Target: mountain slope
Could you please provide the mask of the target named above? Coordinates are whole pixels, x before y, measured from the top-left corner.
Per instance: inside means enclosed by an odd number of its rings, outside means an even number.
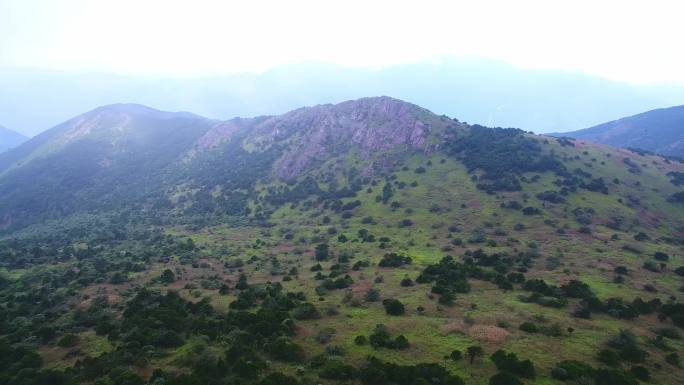
[[[252,126],[246,143],[262,148],[284,141],[288,146],[275,166],[275,172],[278,177],[288,179],[296,176],[316,162],[334,156],[346,153],[352,148],[360,150],[365,159],[375,152],[382,152],[398,147],[402,149],[410,148],[427,150],[429,146],[427,140],[431,130],[444,125],[438,118],[428,111],[412,104],[386,97],[360,99],[333,105],[329,104],[295,110],[280,116],[270,117]],[[231,135],[232,131],[222,134],[216,132],[225,130],[225,126],[219,125],[209,132],[202,140],[206,148],[209,136],[221,140],[222,136]]]
[[[297,110],[280,116],[251,119],[240,119],[219,123],[193,115],[163,112],[136,105],[116,105],[103,107],[72,119],[32,139],[21,146],[0,156],[0,171],[4,172],[0,182],[0,217],[7,218],[6,223],[22,222],[22,218],[59,217],[65,214],[106,208],[168,206],[169,195],[181,196],[189,191],[200,200],[206,200],[211,189],[230,188],[235,194],[226,199],[236,199],[242,202],[260,179],[294,180],[304,171],[346,153],[353,147],[358,148],[362,157],[367,160],[376,152],[410,148],[427,150],[429,130],[443,129],[445,121],[416,106],[389,98],[373,98],[332,105],[324,105]],[[386,156],[379,163],[390,161]],[[226,203],[223,208],[236,206]]]
[[[155,181],[160,179],[162,170],[191,148],[195,141],[214,123],[210,120],[186,113],[168,113],[137,105],[113,105],[102,107],[74,118],[35,137],[16,148],[0,155],[0,206],[8,223],[40,213],[42,217],[54,215],[58,216],[85,209],[95,210],[115,207],[123,201],[132,202],[144,195]]]
[[[684,106],[677,106],[668,108],[658,109],[577,131],[553,135],[558,136],[567,136],[582,140],[608,144],[613,146],[629,148],[636,148],[664,155],[684,157]]]
[[[28,139],[25,136],[21,134],[1,126],[0,127],[0,153],[17,146]]]
[[[5,352],[0,380],[67,383],[274,384],[519,384],[594,384],[681,383],[684,379],[679,356],[683,350],[684,308],[682,290],[684,271],[684,163],[601,144],[533,135],[520,130],[472,126],[396,99],[380,97],[298,109],[287,114],[219,122],[144,109],[110,106],[82,115],[11,151],[0,179],[0,213],[4,223],[0,240],[0,351]]]

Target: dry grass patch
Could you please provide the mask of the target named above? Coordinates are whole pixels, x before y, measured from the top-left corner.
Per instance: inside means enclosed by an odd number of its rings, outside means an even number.
[[[442,326],[440,330],[443,335],[455,334],[461,334],[480,341],[498,344],[502,343],[507,339],[509,332],[505,329],[497,326],[484,324],[469,324],[462,320],[451,320],[450,322]]]

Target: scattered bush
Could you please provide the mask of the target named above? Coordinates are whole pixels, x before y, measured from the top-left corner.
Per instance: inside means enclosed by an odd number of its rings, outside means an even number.
[[[399,267],[405,265],[411,264],[412,260],[410,257],[396,254],[397,253],[389,253],[384,255],[378,265],[378,266],[383,267]]]
[[[394,316],[403,315],[405,312],[405,308],[403,304],[399,300],[395,299],[386,299],[384,300],[383,301],[383,305],[387,314],[390,315],[396,315]]]

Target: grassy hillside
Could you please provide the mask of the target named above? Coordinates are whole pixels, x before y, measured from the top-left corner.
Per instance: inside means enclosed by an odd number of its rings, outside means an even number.
[[[72,211],[19,227],[7,226],[0,247],[0,349],[5,353],[0,379],[7,383],[188,384],[587,384],[684,383],[679,357],[684,354],[682,288],[684,269],[684,164],[612,147],[532,135],[516,130],[471,126],[387,99],[371,99],[351,104],[300,110],[285,116],[240,122],[236,128],[210,128],[197,146],[163,166],[163,176],[146,184],[152,193],[142,201]]]

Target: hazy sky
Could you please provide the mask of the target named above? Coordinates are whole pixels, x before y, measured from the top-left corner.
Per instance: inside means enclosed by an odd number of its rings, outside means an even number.
[[[355,1],[251,0],[247,1],[209,0],[176,1],[172,0],[0,0],[0,66],[10,66],[152,75],[190,76],[263,71],[278,65],[308,61],[319,61],[354,67],[379,67],[456,55],[494,58],[525,68],[567,69],[634,83],[664,82],[684,83],[684,52],[681,48],[684,35],[684,1],[582,1],[525,0],[483,1]]]

